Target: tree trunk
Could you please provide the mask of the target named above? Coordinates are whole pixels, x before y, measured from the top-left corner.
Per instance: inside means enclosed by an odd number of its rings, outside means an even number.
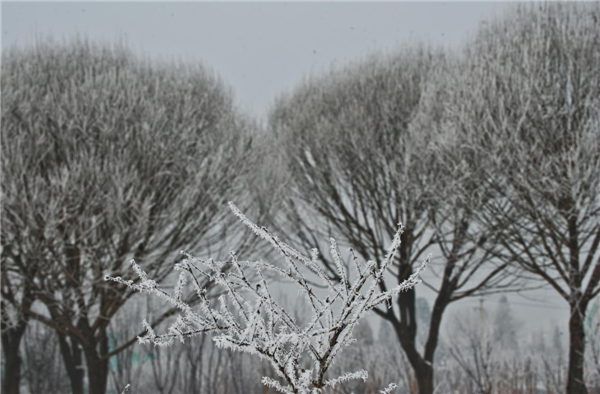
[[[429,324],[429,331],[423,355],[419,354],[415,345],[417,331],[416,310],[416,297],[415,288],[399,293],[397,301],[400,313],[400,320],[388,319],[393,325],[401,346],[404,351],[415,374],[419,389],[419,394],[434,394],[434,372],[433,365],[435,353],[437,347],[443,314],[450,301],[450,296],[455,285],[450,280],[454,264],[447,264],[442,285],[435,302]],[[401,271],[402,277],[399,279],[407,279],[412,273],[411,266],[403,265]]]
[[[584,318],[587,303],[582,303],[571,305],[571,317],[569,321],[570,346],[569,355],[569,360],[566,392],[570,394],[588,394],[584,379],[585,343]]]
[[[396,333],[402,347],[415,374],[419,388],[419,394],[433,394],[433,379],[434,373],[431,362],[426,361],[419,353],[416,349],[415,343],[417,326],[415,316],[415,298],[414,289],[410,289],[399,294],[398,302],[400,309],[401,320],[392,322]]]
[[[20,354],[20,343],[28,323],[20,320],[16,327],[9,329],[3,327],[1,338],[3,351],[5,359],[4,374],[2,384],[2,393],[7,394],[19,394],[20,390],[21,372],[21,368],[22,360]]]
[[[108,360],[103,360],[97,357],[95,357],[86,353],[86,359],[88,372],[89,386],[88,394],[105,394],[106,392],[108,375]]]
[[[81,318],[77,325],[79,330],[86,340],[82,347],[86,360],[88,380],[88,394],[105,394],[107,387],[109,363],[109,359],[104,357],[108,352],[108,338],[106,334],[106,327],[100,328],[97,335],[94,335],[94,332],[85,318]]]
[[[95,339],[90,341],[91,345],[83,348],[86,360],[88,375],[88,394],[106,394],[108,375],[109,359],[103,359],[101,356],[108,353],[108,338],[104,334],[98,343]]]
[[[434,377],[433,370],[432,366],[424,362],[417,371],[415,367],[416,378],[419,386],[419,394],[433,394],[434,390]]]
[[[84,370],[82,360],[82,354],[81,350],[76,342],[72,340],[69,343],[64,335],[58,334],[61,352],[66,370],[70,380],[71,386],[72,394],[84,394]]]

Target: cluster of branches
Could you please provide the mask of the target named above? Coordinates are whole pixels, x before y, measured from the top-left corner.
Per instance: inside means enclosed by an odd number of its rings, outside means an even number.
[[[428,258],[407,280],[387,291],[378,291],[379,286],[401,243],[402,225],[397,231],[383,260],[362,263],[354,256],[356,278],[351,280],[350,274],[342,262],[339,250],[334,239],[330,239],[331,252],[340,280],[334,283],[318,264],[318,251],[314,249],[311,257],[307,257],[281,241],[265,229],[254,224],[230,202],[231,211],[252,231],[271,245],[286,262],[282,266],[260,261],[242,261],[232,252],[229,261],[219,261],[198,259],[186,254],[186,258],[175,266],[181,273],[173,294],[164,291],[132,260],[133,268],[141,279],[138,283],[118,277],[107,277],[136,291],[153,293],[180,309],[181,313],[166,334],[157,335],[149,324],[143,321],[148,332],[139,342],[162,346],[171,344],[176,338],[180,340],[209,332],[219,333],[213,339],[219,347],[254,354],[269,361],[276,373],[285,383],[264,376],[262,383],[284,393],[320,393],[324,389],[354,379],[367,379],[367,372],[362,370],[328,378],[326,373],[340,352],[352,342],[352,330],[368,311],[391,300],[394,296],[415,286],[419,281],[418,277],[427,264]],[[304,326],[298,323],[273,293],[267,279],[268,275],[276,275],[293,284],[302,296],[311,313],[310,321]],[[219,306],[213,306],[207,297],[202,278],[211,282],[224,293],[219,298]],[[182,297],[183,291],[189,279],[200,301],[196,312]],[[317,276],[321,285],[327,289],[327,297],[318,296],[307,275],[308,271]],[[390,392],[395,385],[390,385],[385,392]]]

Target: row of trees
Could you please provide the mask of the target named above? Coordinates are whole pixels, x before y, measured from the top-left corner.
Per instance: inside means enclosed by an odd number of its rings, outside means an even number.
[[[149,65],[120,47],[96,46],[82,41],[63,46],[45,42],[32,48],[2,53],[2,346],[5,359],[3,389],[7,394],[19,392],[22,338],[31,318],[54,330],[73,393],[84,393],[84,370],[80,367],[85,359],[89,394],[106,393],[110,358],[133,345],[137,332],[110,347],[107,328],[132,299],[133,290],[104,281],[105,275],[140,282],[125,262],[133,258],[156,283],[167,282],[180,250],[219,258],[222,250],[248,251],[254,239],[225,217],[224,201],[234,200],[258,222],[269,222],[292,242],[308,250],[317,247],[322,280],[347,284],[351,275],[361,275],[352,267],[354,254],[381,264],[400,221],[404,226],[397,257],[389,264],[377,286],[383,294],[411,277],[427,252],[434,256],[424,283],[437,294],[420,344],[416,290],[398,293],[391,308],[376,307],[373,311],[391,325],[416,378],[420,394],[433,393],[436,380],[434,373],[443,317],[450,303],[470,297],[548,285],[565,299],[571,309],[569,363],[565,389],[570,393],[587,393],[584,376],[585,338],[584,321],[589,303],[600,291],[600,82],[597,67],[600,62],[599,4],[541,4],[516,6],[508,15],[482,26],[459,53],[418,45],[405,47],[392,54],[376,55],[311,79],[275,102],[264,134],[234,107],[232,95],[219,79],[204,68],[185,65]],[[321,253],[323,234],[353,248],[349,255]],[[149,318],[152,328],[169,318],[177,308],[167,308]],[[188,305],[198,301],[193,291],[181,297]],[[199,284],[212,294],[211,280]]]
[[[447,341],[442,339],[436,362],[436,392],[451,393],[504,393],[508,392],[535,393],[540,389],[546,393],[563,393],[567,368],[563,342],[558,326],[550,335],[532,332],[526,333],[512,315],[509,302],[501,302],[491,308],[486,300],[483,308],[467,309],[451,316],[445,329]],[[172,347],[160,348],[136,344],[111,359],[107,393],[121,393],[126,385],[131,384],[129,392],[138,393],[177,394],[231,393],[238,394],[276,392],[260,386],[261,376],[276,378],[266,362],[260,362],[251,356],[217,349],[209,336],[202,336],[183,344],[175,343]],[[417,383],[404,354],[397,342],[391,324],[384,322],[376,333],[367,322],[363,321],[353,330],[357,343],[341,353],[333,366],[335,374],[363,368],[369,372],[369,379],[338,386],[332,392],[341,394],[360,393],[377,394],[386,382],[396,381],[401,393],[418,393]],[[33,393],[62,394],[69,391],[69,382],[62,367],[60,352],[53,330],[33,321],[29,325],[23,340],[23,356],[24,360],[23,381],[27,391]],[[591,393],[600,388],[600,370],[597,363],[600,337],[597,332],[586,356],[589,368],[586,381]],[[132,329],[138,329],[130,324],[143,318],[145,310],[140,303],[121,316],[125,322],[114,321],[110,336],[130,335]],[[288,306],[297,321],[307,323],[306,316],[293,303]],[[523,339],[530,335],[535,340]],[[422,318],[418,324],[427,323]]]

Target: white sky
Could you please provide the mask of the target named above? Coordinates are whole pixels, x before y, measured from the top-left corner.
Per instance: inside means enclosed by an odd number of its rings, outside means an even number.
[[[509,6],[505,3],[481,2],[445,3],[441,2],[411,3],[165,3],[107,3],[46,2],[40,3],[2,2],[2,47],[32,43],[35,37],[51,35],[57,39],[67,39],[76,34],[84,35],[93,40],[125,39],[133,50],[155,57],[180,58],[200,61],[217,71],[228,84],[232,86],[242,107],[259,117],[265,115],[271,102],[280,92],[292,88],[306,75],[326,69],[332,64],[358,58],[373,51],[394,49],[395,45],[421,39],[437,45],[458,47],[483,19],[489,18]],[[565,329],[569,312],[565,303],[552,290],[531,294],[539,299],[535,302],[523,299],[516,295],[509,296],[515,314],[529,330],[545,330],[549,334],[555,322]],[[487,300],[485,305],[494,308],[499,296]],[[473,299],[459,305],[476,307],[479,300]],[[432,295],[425,292],[427,297],[432,304]]]
[[[213,68],[233,87],[242,106],[256,115],[264,115],[272,99],[283,90],[291,88],[306,74],[328,68],[332,63],[360,57],[372,51],[393,49],[397,44],[420,39],[436,44],[457,46],[467,34],[475,28],[481,20],[506,7],[505,3],[214,3],[134,3],[114,2],[110,3],[50,2],[36,3],[2,2],[2,47],[33,42],[34,36],[51,34],[57,39],[68,38],[78,33],[93,39],[113,40],[119,38],[125,39],[134,50],[160,57],[200,60],[206,65]]]

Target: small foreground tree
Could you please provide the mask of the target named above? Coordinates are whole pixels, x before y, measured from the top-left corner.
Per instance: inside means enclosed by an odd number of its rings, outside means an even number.
[[[139,339],[141,343],[153,343],[160,346],[170,345],[176,338],[183,342],[186,338],[209,332],[217,333],[213,339],[219,347],[250,353],[269,361],[277,374],[284,382],[263,376],[262,383],[283,393],[321,393],[323,389],[354,379],[367,379],[367,371],[361,370],[331,377],[326,374],[337,355],[353,341],[352,332],[359,320],[375,307],[390,300],[399,293],[414,287],[429,258],[405,281],[387,291],[378,291],[383,276],[398,250],[403,229],[400,224],[384,259],[379,265],[373,261],[361,263],[355,258],[356,279],[351,282],[349,273],[342,263],[339,250],[334,239],[330,239],[331,253],[340,277],[341,282],[333,282],[319,266],[317,249],[313,249],[312,258],[303,255],[245,217],[231,202],[232,212],[258,236],[269,242],[285,261],[283,266],[260,261],[240,261],[233,251],[228,261],[201,260],[185,253],[186,258],[174,267],[181,272],[173,294],[164,291],[132,260],[132,265],[141,280],[137,282],[116,277],[106,277],[134,290],[155,294],[180,309],[181,313],[166,334],[158,335],[144,319],[147,334]],[[273,294],[267,281],[267,274],[275,274],[294,284],[310,309],[312,317],[306,325],[299,324]],[[203,287],[203,278],[211,282],[224,293],[219,299],[219,306],[212,306]],[[189,279],[199,298],[199,311],[195,311],[181,296]],[[328,291],[327,296],[318,296],[307,276],[308,272],[314,274]],[[391,392],[396,385],[390,384],[384,393]]]

